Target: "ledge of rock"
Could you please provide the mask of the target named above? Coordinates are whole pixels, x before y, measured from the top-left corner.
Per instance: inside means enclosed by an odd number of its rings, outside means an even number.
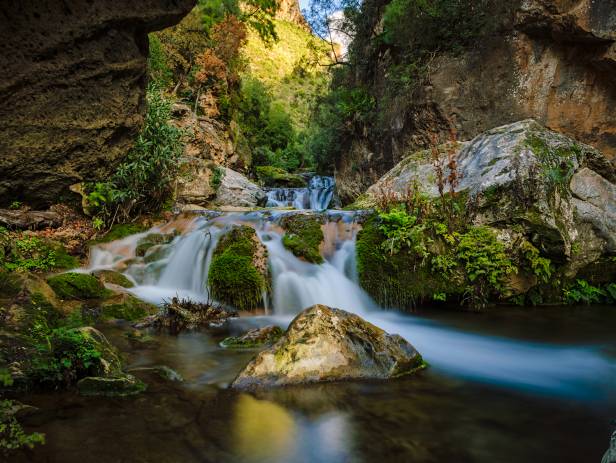
[[[422,357],[408,342],[398,335],[389,334],[352,313],[322,305],[315,305],[299,314],[291,323],[287,331],[279,341],[270,348],[258,354],[235,379],[230,387],[238,389],[246,389],[330,381],[361,379],[386,379],[411,374],[425,367]]]
[[[3,103],[0,109],[0,204],[20,200],[36,207],[48,205],[58,201],[68,190],[69,185],[106,176],[125,155],[141,127],[145,108],[146,64],[148,49],[148,32],[166,27],[178,22],[195,5],[195,0],[143,0],[137,3],[118,0],[74,0],[67,2],[56,0],[9,0],[3,7],[3,14],[0,18],[0,99]]]

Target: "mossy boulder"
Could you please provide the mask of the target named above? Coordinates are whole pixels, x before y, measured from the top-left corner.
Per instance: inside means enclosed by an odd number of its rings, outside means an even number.
[[[323,232],[321,226],[323,220],[321,215],[297,214],[290,214],[283,217],[280,223],[286,232],[282,240],[283,245],[296,256],[308,262],[320,264],[325,261],[320,253],[320,246],[324,239]]]
[[[208,281],[213,297],[240,310],[254,310],[262,304],[263,295],[269,288],[269,277],[267,263],[267,249],[260,241],[254,229],[248,226],[233,226],[220,239],[214,251],[208,277]]]
[[[103,317],[108,318],[121,319],[131,321],[139,320],[149,315],[157,314],[158,310],[158,307],[152,304],[143,301],[129,294],[123,293],[114,296],[101,303],[101,312]]]
[[[264,186],[269,187],[303,188],[307,186],[307,181],[302,176],[295,174],[291,174],[283,169],[271,166],[258,166],[256,169],[256,173],[259,180]]]
[[[227,337],[220,343],[221,347],[237,349],[248,349],[257,348],[273,344],[280,339],[284,332],[280,327],[272,325],[267,327],[253,329],[240,336]]]
[[[148,251],[155,246],[167,244],[173,239],[173,235],[171,234],[151,233],[140,239],[137,244],[135,252],[136,255],[141,257],[145,256]]]
[[[105,289],[104,285],[95,277],[89,274],[70,272],[53,276],[47,279],[47,282],[59,298],[64,299],[73,299],[78,300],[103,298],[108,296],[112,293]]]
[[[119,286],[125,288],[130,288],[134,287],[134,283],[121,273],[116,271],[110,270],[97,270],[92,274],[99,279],[103,284],[108,283]]]
[[[0,231],[0,264],[5,268],[12,271],[35,271],[39,272],[44,271],[69,269],[79,267],[79,260],[75,257],[70,255],[62,243],[53,240],[41,238],[35,235],[31,235],[27,233],[20,233],[4,232]]]
[[[294,319],[285,333],[276,344],[260,353],[242,370],[230,386],[237,389],[248,389],[330,381],[372,379],[388,379],[412,374],[426,367],[420,354],[403,338],[394,334],[389,334],[352,313],[321,305],[316,305],[305,310]]]
[[[146,384],[129,374],[123,374],[122,376],[114,377],[87,377],[78,381],[77,386],[80,394],[86,396],[122,397],[136,395],[144,392],[147,388]]]

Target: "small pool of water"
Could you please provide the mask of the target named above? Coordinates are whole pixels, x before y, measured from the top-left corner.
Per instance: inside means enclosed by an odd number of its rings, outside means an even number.
[[[155,348],[135,349],[124,338],[122,328],[111,326],[102,327],[107,336],[125,352],[128,368],[163,364],[173,368],[185,378],[184,383],[172,383],[151,377],[149,390],[140,396],[122,399],[83,398],[71,392],[52,394],[35,394],[18,398],[41,409],[23,421],[28,431],[46,432],[47,444],[10,460],[16,462],[244,462],[248,463],[341,462],[559,462],[599,462],[608,445],[616,412],[616,307],[583,308],[501,309],[479,314],[420,310],[415,317],[392,315],[391,323],[398,323],[413,344],[412,330],[403,325],[406,320],[440,330],[442,348],[447,349],[446,337],[469,336],[469,342],[487,341],[488,351],[480,358],[469,356],[467,360],[489,366],[490,346],[510,346],[508,357],[518,355],[518,363],[532,362],[533,346],[558,349],[563,358],[590,351],[603,362],[593,381],[584,374],[580,383],[573,381],[565,386],[534,387],[537,378],[529,378],[532,387],[524,387],[524,377],[514,381],[488,381],[444,366],[433,347],[422,352],[433,367],[415,377],[386,382],[353,382],[278,389],[251,394],[230,391],[226,387],[255,352],[224,350],[217,345],[225,333],[188,333],[176,336],[159,335]],[[431,332],[418,330],[417,336],[429,337]],[[540,378],[543,372],[530,369],[530,373]],[[494,359],[504,358],[496,350]]]

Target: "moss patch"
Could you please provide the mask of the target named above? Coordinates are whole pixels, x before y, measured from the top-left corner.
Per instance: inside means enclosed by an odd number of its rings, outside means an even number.
[[[262,295],[268,286],[264,271],[258,269],[255,261],[259,243],[254,229],[247,226],[232,227],[233,228],[220,239],[214,252],[208,276],[208,280],[213,296],[222,302],[243,310],[251,310],[258,307],[262,299]]]
[[[158,308],[153,305],[140,300],[133,296],[128,294],[122,294],[102,304],[102,313],[104,317],[110,318],[121,319],[131,321],[135,321],[157,312]]]
[[[46,281],[60,299],[78,299],[76,300],[102,298],[111,294],[110,291],[106,290],[103,285],[98,279],[91,275],[82,273],[74,273],[70,272],[50,277]]]
[[[120,286],[126,288],[130,288],[134,287],[134,283],[121,273],[111,270],[98,270],[92,274],[99,279],[103,283],[108,283]]]
[[[169,235],[154,233],[141,238],[137,244],[136,251],[135,251],[137,256],[145,256],[145,255],[149,249],[155,246],[169,243],[173,239],[173,235]]]
[[[243,335],[234,337],[234,336],[226,338],[220,343],[221,347],[239,349],[245,349],[258,348],[264,346],[273,344],[281,338],[284,332],[279,326],[269,326],[259,329],[251,330]]]
[[[282,241],[284,246],[296,256],[309,262],[319,264],[325,262],[319,251],[320,244],[325,239],[321,227],[321,220],[319,216],[306,215],[302,214],[294,214],[284,217],[281,221],[281,225],[286,231]]]
[[[94,244],[106,243],[122,239],[135,234],[143,232],[148,228],[141,224],[129,223],[131,224],[117,224],[112,227],[107,233],[102,236],[97,238],[89,243]]]
[[[267,187],[277,187],[300,188],[306,187],[307,183],[305,179],[299,175],[289,173],[283,169],[271,166],[260,166],[256,168],[257,177],[262,184]]]

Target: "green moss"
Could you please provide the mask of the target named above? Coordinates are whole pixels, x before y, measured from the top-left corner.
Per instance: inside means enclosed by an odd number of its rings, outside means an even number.
[[[122,295],[122,299],[116,302],[112,300],[108,303],[103,304],[102,309],[102,313],[104,317],[127,320],[130,321],[135,321],[157,312],[157,308],[151,304],[142,301],[131,295]]]
[[[17,295],[21,288],[21,281],[19,277],[13,273],[2,269],[0,269],[0,298],[11,298]]]
[[[0,261],[5,269],[12,271],[48,271],[54,269],[63,269],[74,268],[79,265],[79,261],[68,253],[62,244],[54,241],[42,239],[35,236],[19,235],[17,234],[13,236],[8,235],[9,241],[4,243],[3,247],[8,247],[8,253],[3,248],[3,257]]]
[[[235,337],[227,337],[220,343],[221,347],[239,349],[251,349],[273,344],[281,338],[284,332],[279,326],[274,326],[261,333],[259,332],[266,329],[250,331],[244,335]]]
[[[309,262],[319,264],[325,262],[319,251],[320,244],[325,239],[321,227],[321,223],[322,219],[318,216],[301,214],[293,214],[284,217],[281,221],[281,225],[286,231],[282,241],[284,246],[296,256]]]
[[[263,293],[268,287],[266,279],[262,272],[255,265],[255,255],[257,251],[258,239],[254,230],[246,225],[233,228],[221,238],[215,250],[209,270],[208,281],[213,296],[222,302],[243,310],[251,310],[257,308],[261,302]]]
[[[117,224],[112,227],[107,233],[102,236],[97,238],[90,243],[95,244],[106,243],[122,239],[135,234],[140,233],[146,230],[148,228],[140,224],[131,223],[127,224]]]
[[[258,166],[256,169],[257,176],[259,180],[264,186],[271,187],[279,187],[300,188],[304,187],[308,184],[305,179],[299,175],[289,173],[283,169],[271,166]]]
[[[69,272],[50,277],[47,282],[58,296],[62,299],[93,299],[102,298],[107,296],[111,293],[104,288],[103,284],[98,279],[91,275],[82,273],[77,273]]]
[[[134,283],[131,281],[124,275],[122,273],[111,270],[101,270],[93,272],[93,275],[97,277],[103,283],[109,283],[120,286],[126,288],[130,288],[134,287]]]

